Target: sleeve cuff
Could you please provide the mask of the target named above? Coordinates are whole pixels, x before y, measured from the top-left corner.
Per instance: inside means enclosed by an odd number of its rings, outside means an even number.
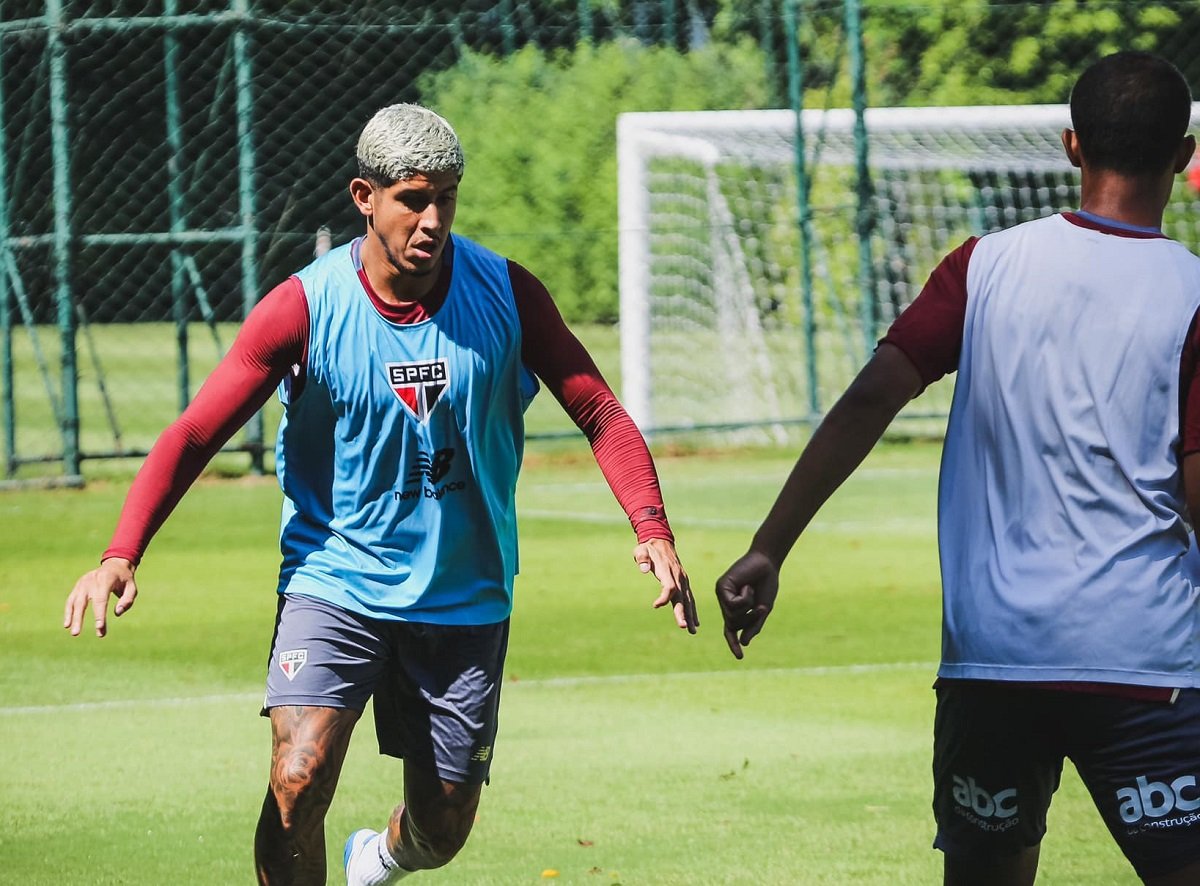
[[[140,564],[141,554],[135,551],[114,546],[106,549],[99,560],[102,562],[107,559],[116,557],[126,559],[135,567]]]
[[[674,544],[675,540],[663,507],[659,506],[642,507],[630,520],[633,527],[639,544],[656,538],[666,540]]]

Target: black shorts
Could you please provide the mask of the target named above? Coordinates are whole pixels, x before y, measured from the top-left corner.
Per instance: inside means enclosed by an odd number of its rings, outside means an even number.
[[[362,710],[373,695],[375,723],[380,753],[401,758],[453,782],[478,784],[487,781],[497,729],[500,689],[508,635],[508,621],[482,626],[438,625],[371,619],[307,596],[281,595],[268,669],[264,713],[277,706],[306,705]]]
[[[1200,690],[1181,690],[1174,701],[1146,701],[1037,688],[1028,684],[1007,685],[972,681],[949,681],[938,686],[934,742],[934,811],[938,829],[934,846],[946,852],[981,858],[1010,854],[1039,843],[1046,832],[1046,817],[1052,796],[1059,784],[1064,758],[1072,760],[1114,838],[1141,878],[1166,874],[1200,860]]]

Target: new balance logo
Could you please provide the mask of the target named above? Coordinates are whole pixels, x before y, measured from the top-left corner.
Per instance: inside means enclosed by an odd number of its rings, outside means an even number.
[[[1134,824],[1145,818],[1160,819],[1174,812],[1192,812],[1200,808],[1200,792],[1197,788],[1197,779],[1193,776],[1188,775],[1176,778],[1172,782],[1150,781],[1144,776],[1137,777],[1134,787],[1121,788],[1116,792],[1121,818],[1127,824]]]
[[[420,422],[424,423],[449,384],[447,359],[385,364],[389,385],[408,411]]]
[[[973,778],[962,779],[958,776],[953,776],[954,783],[953,798],[960,806],[969,809],[981,818],[1008,819],[1017,813],[1017,792],[1016,788],[1002,790],[993,795],[978,785]]]
[[[491,746],[483,746],[474,751],[470,758],[472,761],[481,762],[485,762],[490,758],[491,752]]]
[[[439,501],[448,494],[463,491],[467,483],[463,480],[451,480],[440,486],[436,485],[447,476],[451,469],[456,450],[448,447],[436,450],[431,453],[419,452],[406,477],[406,484],[417,484],[416,488],[399,489],[392,492],[395,501],[408,501],[422,498],[433,499]],[[428,480],[429,485],[423,485],[422,480]]]
[[[450,470],[455,453],[455,448],[443,448],[436,450],[432,454],[419,451],[416,462],[410,471],[408,481],[418,480],[423,476],[436,485]]]

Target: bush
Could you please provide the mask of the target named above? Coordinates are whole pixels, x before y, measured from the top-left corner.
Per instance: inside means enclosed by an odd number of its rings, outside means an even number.
[[[748,40],[732,45],[708,45],[685,53],[624,40],[546,54],[530,45],[505,59],[468,53],[452,68],[429,76],[421,85],[422,101],[446,116],[457,130],[468,158],[455,229],[523,264],[542,279],[569,321],[612,322],[617,319],[617,193],[615,129],[617,114],[624,111],[759,108],[767,104],[766,64],[757,47]]]

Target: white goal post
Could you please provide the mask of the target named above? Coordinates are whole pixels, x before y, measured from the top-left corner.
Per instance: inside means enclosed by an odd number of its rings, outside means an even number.
[[[1064,157],[1059,134],[1070,123],[1067,105],[867,109],[865,114],[871,182],[868,286],[864,292],[856,218],[854,115],[849,109],[803,111],[801,120],[810,185],[808,254],[812,285],[804,293],[795,167],[797,117],[788,110],[626,113],[617,124],[622,400],[642,430],[764,428],[769,430],[818,419],[868,358],[870,344],[914,297],[940,258],[968,237],[1079,205],[1079,176]],[[1180,182],[1164,222],[1168,234],[1195,248],[1196,194]],[[949,386],[938,385],[911,414],[941,415],[949,405]]]

